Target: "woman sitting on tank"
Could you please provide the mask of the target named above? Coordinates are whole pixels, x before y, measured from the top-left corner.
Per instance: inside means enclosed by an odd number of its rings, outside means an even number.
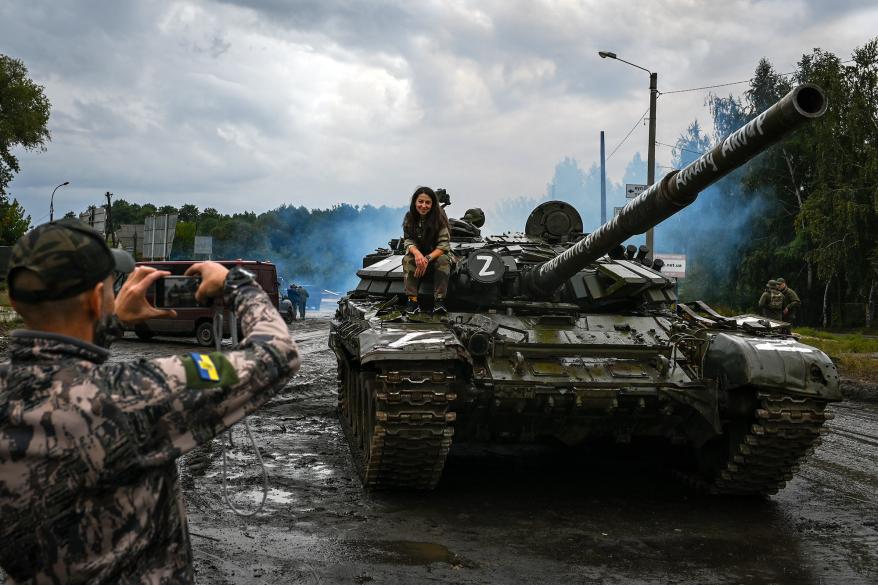
[[[434,295],[433,313],[441,315],[448,313],[444,301],[447,291],[451,268],[450,255],[450,234],[448,220],[438,201],[435,193],[430,187],[417,187],[411,198],[410,206],[403,223],[405,256],[402,264],[404,272],[404,289],[408,300],[405,310],[408,315],[420,312],[418,301],[418,291],[421,279],[430,269],[433,275]]]

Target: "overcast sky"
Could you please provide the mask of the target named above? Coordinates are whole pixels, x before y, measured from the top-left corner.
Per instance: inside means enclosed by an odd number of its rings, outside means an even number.
[[[286,203],[322,208],[340,202],[403,205],[416,185],[446,186],[456,202],[490,207],[509,197],[542,195],[558,161],[569,155],[586,167],[599,158],[599,131],[606,130],[608,153],[648,108],[648,74],[617,61],[597,57],[601,49],[659,73],[659,90],[667,91],[748,79],[761,57],[767,57],[780,72],[792,71],[801,55],[818,46],[844,58],[878,33],[878,5],[873,0],[799,1],[791,0],[539,1],[391,0],[75,1],[3,0],[0,4],[0,52],[23,60],[52,103],[51,140],[45,153],[19,152],[22,170],[10,187],[37,223],[47,220],[49,194],[57,183],[72,182],[56,194],[56,216],[100,202],[106,190],[130,201],[178,205],[189,202],[226,211],[264,211]],[[693,118],[708,122],[704,90],[659,97],[657,141],[671,144]],[[634,153],[646,154],[647,128],[641,123],[609,162],[609,178],[619,181]],[[658,164],[670,163],[670,149],[658,146]],[[740,94],[744,84],[713,91]]]

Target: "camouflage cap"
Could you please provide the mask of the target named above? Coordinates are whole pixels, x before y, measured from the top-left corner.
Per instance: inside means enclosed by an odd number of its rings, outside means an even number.
[[[785,279],[781,277],[776,279],[775,279],[778,284],[785,284]]]
[[[778,282],[777,281],[772,279],[767,282],[767,286],[772,287],[773,287],[777,286]]]
[[[127,251],[117,249],[111,250],[99,233],[76,219],[64,219],[38,226],[20,238],[12,249],[7,277],[10,297],[14,300],[33,303],[70,298],[87,290],[106,278],[114,271],[129,272],[134,269],[134,260]],[[38,284],[25,287],[13,286],[12,276],[19,270],[27,270],[37,276]]]

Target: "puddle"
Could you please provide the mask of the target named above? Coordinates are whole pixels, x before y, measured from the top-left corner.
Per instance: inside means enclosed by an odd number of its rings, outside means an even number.
[[[473,562],[458,556],[445,546],[437,543],[398,540],[394,541],[350,541],[342,545],[354,549],[362,558],[370,563],[380,563],[402,565],[429,565],[435,563],[444,563],[452,566],[473,568],[477,565]]]

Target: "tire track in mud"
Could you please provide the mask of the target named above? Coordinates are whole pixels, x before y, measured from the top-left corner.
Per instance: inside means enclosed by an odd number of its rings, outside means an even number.
[[[875,462],[875,450],[878,445],[878,404],[870,403],[840,403],[830,407],[837,417],[827,425],[829,431],[823,438],[823,442],[799,473],[800,476],[826,489],[834,491],[843,496],[878,507],[878,469]],[[837,480],[844,477],[843,483]]]

